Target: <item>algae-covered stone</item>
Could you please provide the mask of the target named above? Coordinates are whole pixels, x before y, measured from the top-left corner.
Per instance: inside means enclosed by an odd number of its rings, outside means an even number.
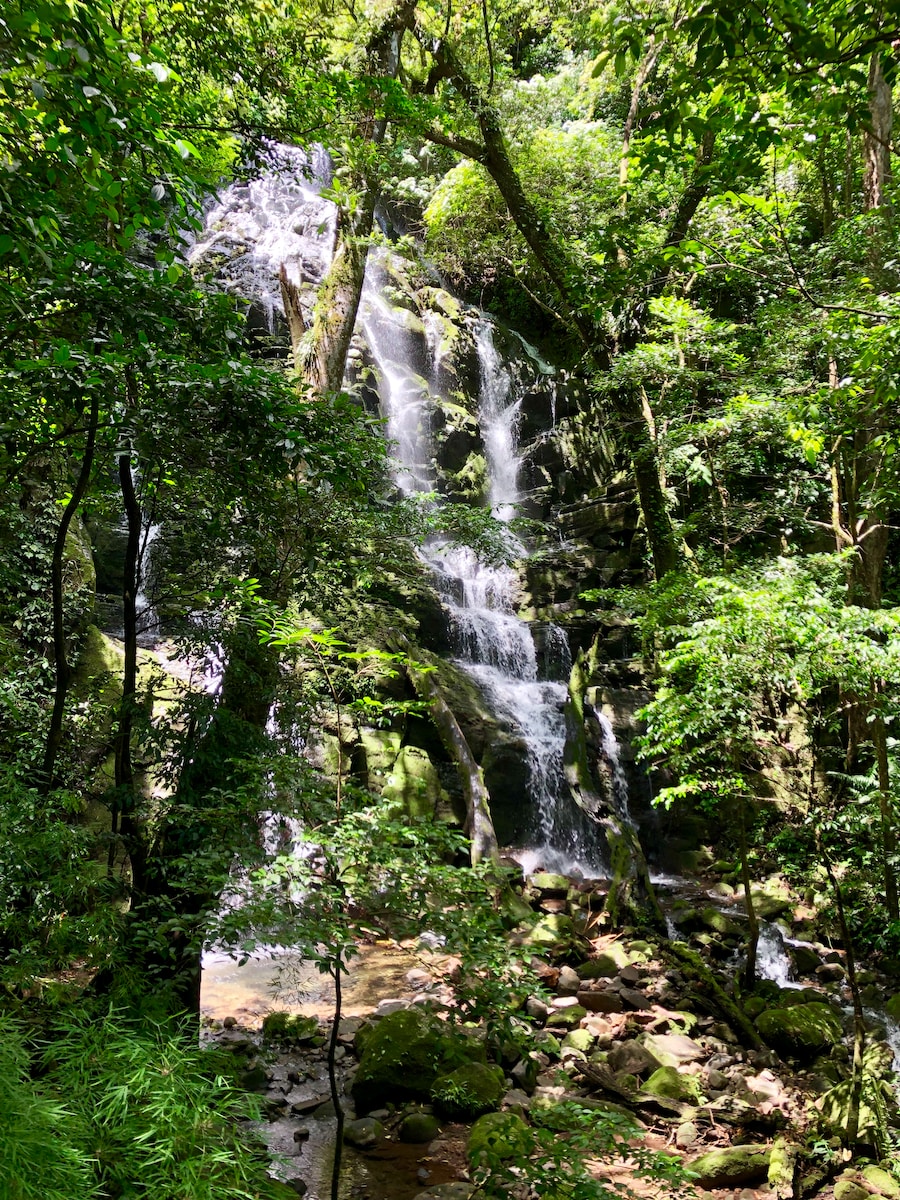
[[[563,1049],[568,1048],[574,1049],[586,1054],[590,1051],[595,1041],[595,1037],[588,1029],[576,1028],[569,1031],[564,1038],[562,1045]]]
[[[386,777],[396,761],[401,749],[402,735],[399,730],[385,730],[365,727],[360,729],[359,737],[361,746],[365,756],[366,786],[371,790],[378,792],[382,790]]]
[[[632,956],[620,943],[611,943],[595,958],[588,961],[578,968],[579,977],[583,979],[611,978],[616,976],[621,969],[631,964]]]
[[[576,938],[575,928],[571,918],[563,914],[547,914],[539,919],[524,938],[524,944],[537,952],[554,957],[563,957],[574,946]]]
[[[890,1017],[895,1021],[900,1022],[900,993],[892,996],[885,1005],[885,1010]]]
[[[874,1165],[868,1165],[861,1170],[863,1178],[880,1196],[888,1197],[892,1200],[900,1200],[900,1183],[897,1178],[881,1167]]]
[[[318,1022],[316,1018],[290,1014],[284,1011],[275,1011],[267,1014],[263,1019],[262,1028],[263,1035],[267,1040],[279,1042],[308,1042],[318,1034]]]
[[[759,1146],[738,1146],[717,1149],[701,1156],[689,1164],[689,1170],[696,1175],[696,1184],[703,1188],[735,1187],[764,1179],[767,1175],[770,1157],[769,1149]]]
[[[742,937],[741,927],[717,908],[710,906],[703,909],[700,914],[700,919],[704,927],[725,937]]]
[[[576,1004],[564,1008],[555,1010],[547,1019],[546,1025],[547,1029],[559,1029],[572,1030],[578,1027],[582,1019],[588,1015],[587,1010],[580,1005]]]
[[[824,1003],[808,1003],[785,1009],[774,1009],[761,1014],[757,1019],[756,1026],[763,1039],[779,1053],[808,1061],[827,1051],[841,1039],[841,1022],[834,1010]]]
[[[415,746],[404,746],[399,752],[385,781],[382,793],[384,801],[397,807],[401,816],[413,819],[430,819],[443,806],[449,806],[449,797],[443,787],[436,767],[424,750]]]
[[[492,1067],[479,1063],[468,1063],[436,1079],[431,1089],[431,1098],[436,1107],[447,1116],[467,1121],[497,1109],[505,1091],[505,1079],[500,1067]]]
[[[529,878],[529,886],[539,892],[543,898],[565,898],[569,890],[569,881],[566,876],[547,872],[537,872]]]
[[[423,1112],[414,1112],[406,1115],[401,1122],[398,1133],[400,1141],[409,1144],[425,1144],[432,1141],[437,1135],[440,1127],[438,1121],[432,1114]]]
[[[343,1139],[346,1143],[359,1149],[371,1149],[384,1137],[384,1129],[381,1123],[376,1119],[369,1117],[355,1120],[346,1124],[343,1133]]]
[[[479,1118],[472,1127],[466,1151],[469,1162],[474,1165],[494,1159],[504,1159],[528,1156],[534,1145],[533,1133],[521,1118],[511,1113],[489,1113]]]
[[[844,1177],[836,1181],[834,1188],[834,1194],[835,1200],[869,1200],[871,1192],[856,1179]]]
[[[353,1084],[353,1095],[358,1111],[368,1111],[386,1102],[407,1099],[428,1099],[434,1080],[464,1059],[484,1058],[484,1047],[473,1040],[455,1036],[444,1023],[423,1009],[415,1007],[389,1014],[373,1027],[357,1034],[357,1044],[361,1049],[360,1063]]]
[[[697,1102],[700,1098],[699,1084],[696,1078],[680,1073],[676,1068],[664,1066],[657,1069],[642,1085],[641,1091],[646,1094],[687,1102]]]

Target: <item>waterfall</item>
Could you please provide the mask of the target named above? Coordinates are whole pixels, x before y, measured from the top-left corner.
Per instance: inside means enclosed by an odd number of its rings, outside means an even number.
[[[550,625],[547,638],[547,665],[554,659],[562,678],[545,678],[530,626],[515,614],[520,581],[513,567],[488,565],[469,549],[435,537],[422,548],[422,556],[430,567],[449,621],[456,662],[476,681],[494,713],[523,744],[529,785],[521,803],[531,809],[528,825],[531,857],[548,869],[595,874],[602,868],[595,827],[573,801],[564,776],[566,678],[571,665],[567,640],[562,631]],[[407,493],[428,491],[432,478],[428,413],[433,405],[429,381],[414,373],[404,355],[403,319],[370,287],[362,323],[372,357],[379,371],[379,394],[396,460],[397,485]],[[496,348],[493,323],[483,314],[478,317],[474,330],[479,369],[478,423],[488,474],[488,500],[495,518],[507,524],[516,517],[522,499],[518,484],[521,462],[517,430],[521,402],[510,371]],[[439,370],[437,338],[427,338],[433,357],[430,365],[432,381]],[[512,553],[525,557],[526,548],[509,529],[507,539]]]
[[[530,626],[518,617],[519,576],[512,567],[488,565],[469,550],[435,537],[420,552],[433,574],[450,625],[456,662],[476,682],[502,727],[521,745],[527,771],[518,809],[529,814],[522,825],[535,861],[550,869],[597,874],[602,868],[597,828],[571,798],[564,774],[566,680],[571,665],[566,634],[552,626],[545,627],[544,653],[539,655]],[[282,264],[309,306],[330,260],[334,239],[335,208],[320,196],[304,152],[281,146],[273,166],[254,181],[226,187],[208,211],[204,232],[188,251],[193,267],[210,275],[219,287],[243,298],[267,334],[274,333],[282,309],[279,275]],[[377,376],[378,398],[393,453],[397,486],[406,495],[430,493],[436,489],[434,418],[445,401],[437,385],[445,375],[449,351],[445,323],[430,312],[424,316],[394,302],[396,278],[386,251],[371,254],[357,328],[365,343],[365,357]],[[489,317],[454,301],[477,356],[477,435],[484,452],[487,502],[496,518],[508,525],[519,513],[521,463],[518,430],[524,387],[497,347],[497,329]],[[553,370],[519,339],[532,384],[550,377]],[[509,528],[508,539],[512,554],[523,559],[527,551]],[[554,406],[553,387],[548,388],[548,411]]]

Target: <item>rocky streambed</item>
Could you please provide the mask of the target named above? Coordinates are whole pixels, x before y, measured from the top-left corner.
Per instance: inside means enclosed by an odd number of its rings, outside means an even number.
[[[536,1148],[536,1131],[552,1129],[561,1141],[573,1136],[556,1116],[574,1102],[598,1128],[596,1162],[589,1151],[581,1157],[592,1172],[648,1195],[672,1188],[638,1176],[636,1147],[674,1155],[705,1200],[805,1199],[865,1200],[869,1195],[900,1199],[895,1150],[900,1122],[894,1088],[893,1053],[883,1021],[870,1021],[855,1159],[840,1149],[852,1087],[842,950],[813,940],[808,913],[780,882],[759,886],[766,916],[781,919],[790,944],[792,928],[800,926],[789,985],[762,979],[750,995],[737,995],[731,968],[742,933],[734,897],[709,879],[669,896],[669,916],[679,941],[603,926],[603,885],[537,873],[523,891],[532,914],[512,933],[543,984],[514,1015],[511,1037],[497,1038],[485,1024],[460,1026],[453,1021],[458,962],[421,947],[364,951],[357,982],[351,981],[351,1009],[338,1028],[337,1075],[346,1121],[342,1196],[362,1200],[436,1200],[469,1196],[490,1162],[496,1189],[504,1161],[524,1164]],[[266,1119],[259,1125],[288,1194],[328,1197],[335,1132],[326,1061],[328,996],[312,999],[307,1016],[269,1015],[260,1027],[231,1016],[210,1021],[210,1037],[239,1058],[244,1086],[260,1093]],[[600,1153],[600,1126],[627,1117],[634,1126],[615,1154]],[[869,971],[863,985],[889,1007],[890,978]],[[530,1196],[523,1175],[510,1189],[478,1194]]]

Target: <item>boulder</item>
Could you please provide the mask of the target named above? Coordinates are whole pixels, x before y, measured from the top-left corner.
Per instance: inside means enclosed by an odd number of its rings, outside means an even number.
[[[673,1067],[660,1067],[643,1083],[641,1090],[644,1094],[693,1103],[699,1102],[700,1097],[699,1083],[696,1077],[683,1074]]]
[[[598,956],[583,964],[578,970],[579,977],[583,979],[612,978],[618,975],[619,971],[632,962],[632,958],[628,951],[619,943],[614,942],[609,945]]]
[[[431,1088],[431,1098],[437,1109],[450,1118],[468,1121],[498,1109],[505,1090],[505,1081],[502,1069],[472,1062],[459,1067],[453,1071],[437,1078]]]
[[[437,1135],[439,1131],[439,1122],[432,1114],[423,1112],[413,1112],[406,1115],[401,1122],[398,1131],[399,1141],[410,1144],[425,1144],[431,1142]]]
[[[874,1188],[878,1195],[890,1198],[890,1200],[900,1200],[900,1184],[894,1175],[876,1165],[868,1165],[862,1169],[862,1177],[870,1187]]]
[[[576,942],[576,931],[571,918],[563,914],[546,914],[540,918],[524,937],[524,944],[540,954],[559,959],[568,956],[572,951]]]
[[[807,1003],[784,1009],[773,1009],[760,1015],[756,1021],[756,1026],[763,1039],[779,1053],[810,1062],[819,1055],[830,1050],[833,1045],[840,1041],[842,1032],[840,1019],[831,1007],[823,1003]]]
[[[851,1177],[844,1177],[836,1181],[834,1188],[834,1200],[869,1200],[871,1193],[861,1182]]]
[[[384,1129],[381,1122],[371,1117],[367,1117],[348,1122],[345,1126],[343,1132],[343,1139],[347,1144],[359,1149],[371,1149],[381,1141],[384,1135]]]
[[[607,1060],[611,1069],[617,1073],[628,1073],[636,1076],[649,1075],[656,1071],[662,1064],[650,1050],[635,1040],[628,1040],[616,1044],[609,1052]]]
[[[767,1176],[770,1154],[767,1148],[759,1146],[735,1146],[717,1149],[702,1155],[689,1164],[689,1170],[696,1175],[695,1185],[704,1188],[731,1188],[764,1180]]]
[[[513,1113],[489,1113],[479,1118],[472,1127],[465,1154],[471,1164],[476,1165],[484,1160],[523,1157],[530,1153],[534,1144],[533,1134],[524,1121]]]
[[[402,1100],[428,1100],[434,1080],[462,1058],[474,1060],[484,1057],[484,1048],[477,1041],[457,1036],[442,1022],[422,1008],[414,1007],[388,1014],[375,1025],[359,1031],[356,1041],[360,1062],[353,1084],[353,1097],[358,1111],[369,1111],[384,1103]]]
[[[596,1013],[619,1013],[623,1011],[623,1006],[621,998],[617,992],[598,990],[580,990],[577,994],[578,1004],[588,1011]]]
[[[547,1029],[557,1029],[572,1030],[578,1027],[582,1019],[587,1016],[587,1010],[577,1003],[564,1008],[558,1009],[551,1013],[547,1020],[546,1025]]]
[[[382,793],[384,801],[396,809],[398,817],[412,819],[432,819],[437,811],[450,809],[450,798],[444,789],[437,769],[424,749],[409,745],[400,749],[384,782]]]
[[[676,1067],[683,1063],[698,1061],[706,1056],[706,1052],[699,1044],[683,1034],[672,1033],[668,1034],[648,1035],[644,1038],[644,1048],[658,1060],[660,1065]]]

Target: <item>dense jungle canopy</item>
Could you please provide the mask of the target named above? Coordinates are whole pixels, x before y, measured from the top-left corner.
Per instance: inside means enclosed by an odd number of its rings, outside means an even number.
[[[900,238],[893,171],[900,9],[874,0],[572,0],[155,0],[8,0],[0,17],[0,1200],[274,1196],[264,1163],[239,1134],[243,1102],[196,1050],[202,946],[296,945],[337,984],[360,939],[438,932],[464,963],[461,1013],[495,1031],[541,989],[507,935],[525,919],[496,806],[521,769],[505,759],[440,626],[442,606],[416,548],[438,535],[519,579],[518,620],[565,643],[565,784],[608,850],[606,933],[667,930],[650,878],[668,830],[681,830],[679,869],[717,861],[746,906],[740,973],[672,943],[672,970],[696,975],[716,1014],[759,1051],[754,1011],[760,880],[777,876],[838,950],[856,1033],[844,1123],[803,1150],[838,1167],[863,1144],[884,1160],[897,1133],[866,1134],[863,999],[854,959],[900,981],[900,742]],[[499,520],[462,375],[443,389],[443,460],[427,496],[400,484],[359,314],[374,261],[407,328],[483,339],[482,312],[531,356],[532,484]],[[282,270],[276,326],[260,335],[250,303],[191,257],[216,194],[299,164],[330,213],[322,273]],[[628,746],[670,824],[614,813],[595,711],[624,677],[641,695]],[[544,1176],[484,1176],[487,1195],[607,1196],[551,1156],[602,1157],[581,1123],[529,1144]],[[382,776],[402,761],[450,798],[440,818],[386,800]],[[284,851],[299,828],[316,850],[303,858]],[[450,468],[451,433],[468,448]]]

